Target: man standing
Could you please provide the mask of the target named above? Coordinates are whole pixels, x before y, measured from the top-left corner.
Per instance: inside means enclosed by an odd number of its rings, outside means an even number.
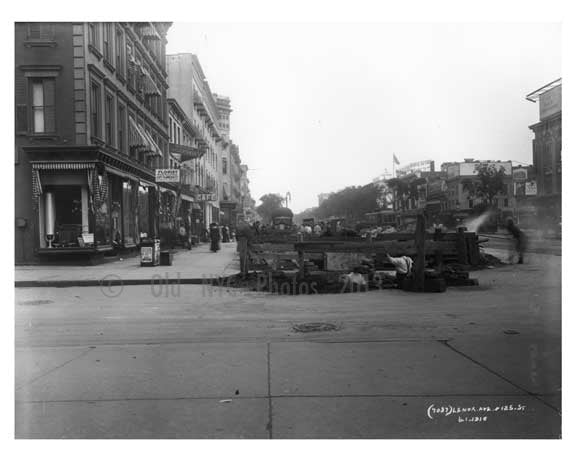
[[[525,235],[514,222],[512,218],[508,218],[506,225],[507,230],[511,234],[513,241],[513,248],[510,255],[510,261],[512,264],[514,257],[514,253],[516,253],[518,257],[518,264],[523,264],[523,259],[524,253],[526,249],[527,244],[527,240]]]
[[[219,226],[215,223],[210,224],[210,232],[209,232],[211,244],[210,249],[212,252],[216,252],[221,249],[220,248],[220,244],[221,238]]]

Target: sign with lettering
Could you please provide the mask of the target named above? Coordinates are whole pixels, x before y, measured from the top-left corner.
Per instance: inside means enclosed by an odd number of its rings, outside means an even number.
[[[513,180],[518,182],[525,181],[527,180],[528,174],[527,169],[521,168],[516,168],[518,169],[513,169],[512,174]]]
[[[525,188],[525,194],[528,196],[532,196],[537,195],[537,185],[536,181],[529,181],[531,182],[527,182]]]
[[[560,85],[540,95],[539,100],[540,118],[541,120],[548,117],[553,115],[561,111],[562,100],[561,96],[561,85]]]
[[[213,193],[209,193],[207,194],[197,194],[196,197],[198,201],[213,201],[217,200],[216,196],[217,195]]]
[[[512,176],[512,162],[501,162],[495,161],[491,162],[489,161],[487,162],[468,162],[460,163],[460,176],[474,176],[478,174],[478,168],[482,165],[487,165],[494,168],[498,171],[502,168],[506,176]]]
[[[156,177],[156,182],[173,183],[180,183],[180,169],[155,169]]]

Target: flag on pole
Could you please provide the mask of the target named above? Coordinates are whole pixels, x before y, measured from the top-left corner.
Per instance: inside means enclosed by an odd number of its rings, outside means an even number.
[[[393,155],[393,160],[396,165],[399,165],[400,163],[396,156],[395,155],[394,153]]]

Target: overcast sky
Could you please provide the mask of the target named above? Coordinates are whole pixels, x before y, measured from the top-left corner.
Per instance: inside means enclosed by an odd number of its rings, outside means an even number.
[[[366,184],[392,166],[392,153],[396,154],[402,165],[421,160],[435,160],[438,170],[441,163],[471,157],[478,159],[532,161],[531,132],[527,126],[537,121],[538,107],[524,98],[528,93],[561,76],[561,26],[552,24],[201,24],[175,22],[168,34],[168,53],[190,52],[198,56],[213,91],[230,97],[232,101],[231,136],[239,146],[243,162],[248,164],[252,195],[256,199],[269,192],[292,195],[292,209],[297,212],[317,204],[318,193],[335,191],[350,185]]]

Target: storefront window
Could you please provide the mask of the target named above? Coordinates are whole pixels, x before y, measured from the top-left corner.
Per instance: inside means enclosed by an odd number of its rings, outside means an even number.
[[[123,182],[122,195],[122,201],[124,213],[123,216],[124,242],[125,245],[131,245],[139,241],[136,230],[136,216],[138,211],[136,208],[136,198],[134,192],[136,188],[130,181]]]
[[[150,230],[150,205],[149,190],[147,187],[140,185],[138,188],[138,217],[139,237],[144,238],[151,237]]]
[[[124,242],[122,228],[122,179],[116,176],[109,176],[110,181],[111,191],[110,201],[111,205],[111,227],[113,243],[116,245],[122,245]]]
[[[110,222],[110,213],[108,204],[107,185],[107,178],[103,175],[98,175],[99,192],[95,194],[100,197],[94,200],[95,216],[94,214],[95,224],[94,238],[96,243],[102,245],[111,243]]]
[[[46,233],[53,235],[52,244],[53,247],[76,247],[80,246],[79,240],[82,236],[82,195],[80,186],[51,186],[44,191],[47,202],[45,214],[46,220]]]

